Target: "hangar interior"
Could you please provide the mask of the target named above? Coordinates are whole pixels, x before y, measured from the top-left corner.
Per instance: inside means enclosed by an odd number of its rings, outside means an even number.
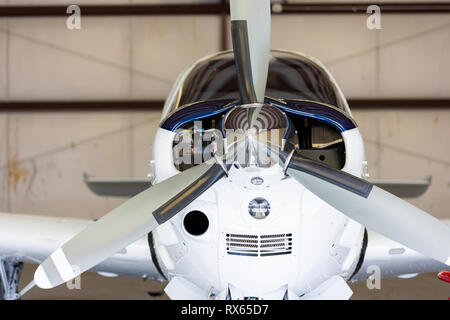
[[[164,4],[187,5],[224,4],[220,1],[170,0],[79,0],[75,3],[81,6],[81,29],[69,30],[66,25],[68,14],[52,14],[47,8],[56,4],[50,0],[0,0],[0,212],[7,212],[89,219],[96,219],[123,202],[123,198],[100,197],[90,192],[83,181],[83,174],[102,177],[145,177],[150,169],[153,136],[159,123],[162,104],[178,74],[196,60],[209,54],[231,48],[229,17],[218,9],[193,13],[152,11],[150,6]],[[369,30],[366,24],[368,15],[363,12],[330,12],[273,14],[272,18],[271,47],[299,51],[320,59],[334,76],[348,99],[355,119],[363,134],[371,179],[423,180],[431,176],[431,185],[423,195],[408,201],[440,219],[450,219],[450,2],[434,1],[436,11],[407,10],[416,2],[412,0],[396,1],[383,0],[383,4],[402,3],[404,11],[381,12],[381,29]],[[23,299],[76,298],[125,298],[149,299],[154,298],[146,293],[160,290],[164,284],[128,278],[105,278],[90,272],[84,279],[82,290],[57,289],[46,291],[35,288]],[[382,279],[381,290],[369,290],[364,283],[352,284],[355,299],[448,299],[450,286],[438,280],[435,274],[425,274],[409,279]],[[112,14],[107,8],[115,5],[131,6],[148,5],[146,13]],[[83,15],[85,5],[97,5],[101,13]],[[30,280],[35,266],[26,265],[23,280],[24,285]],[[314,3],[341,5],[349,1],[314,1]],[[290,0],[278,2],[287,5],[304,4],[304,1]],[[66,7],[74,1],[59,0],[57,6]],[[21,12],[14,12],[7,7],[25,7]],[[372,1],[358,1],[359,5],[368,7]]]

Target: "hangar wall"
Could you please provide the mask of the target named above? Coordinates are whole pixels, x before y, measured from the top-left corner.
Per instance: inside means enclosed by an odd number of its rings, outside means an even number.
[[[67,30],[65,18],[0,18],[0,101],[144,100],[165,98],[177,74],[196,59],[220,50],[220,17],[208,16],[165,17],[82,17],[82,30]],[[17,112],[11,110],[0,112],[0,211],[4,211],[94,219],[100,217],[124,199],[102,198],[91,194],[82,182],[83,172],[96,176],[145,176],[148,171],[153,138],[159,119],[159,111],[69,111],[47,112],[37,111]],[[415,14],[411,15],[382,15],[382,30],[367,30],[365,15],[306,15],[274,16],[272,22],[272,47],[301,51],[321,59],[339,82],[347,98],[450,98],[450,14]],[[432,176],[432,185],[426,193],[412,203],[440,218],[450,218],[450,109],[430,107],[419,109],[357,109],[352,112],[364,135],[370,171],[372,178],[419,179]],[[153,3],[148,1],[79,0],[79,4]],[[55,4],[51,1],[0,0],[0,5],[18,4]]]
[[[220,49],[220,16],[144,16],[140,17],[82,17],[82,30],[67,30],[65,17],[37,18],[0,18],[0,56],[1,80],[0,99],[5,100],[142,99],[164,99],[176,75],[196,59]],[[450,14],[382,15],[382,30],[369,30],[366,26],[366,15],[274,15],[272,19],[272,47],[301,51],[316,57],[326,64],[338,80],[348,97],[403,97],[414,98],[433,97],[448,97],[450,82],[447,72],[450,68],[449,47]]]

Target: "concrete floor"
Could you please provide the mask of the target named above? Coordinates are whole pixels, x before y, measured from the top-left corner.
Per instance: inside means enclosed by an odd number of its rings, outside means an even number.
[[[99,275],[93,272],[86,272],[81,279],[81,290],[69,290],[66,285],[62,285],[54,289],[48,290],[43,290],[35,287],[24,296],[22,300],[33,300],[74,299],[101,300],[105,299],[118,300],[152,300],[169,299],[165,293],[160,296],[155,295],[163,290],[166,283],[127,277],[107,278]],[[436,274],[431,273],[421,275],[411,279],[384,279],[381,283],[381,289],[377,290],[368,290],[365,282],[355,283],[350,285],[354,293],[351,300],[362,300],[369,299],[373,300],[394,299],[424,299],[445,300],[450,297],[450,284],[445,283],[437,279]],[[36,266],[27,264],[24,267],[20,288],[24,287],[32,279]],[[153,296],[149,296],[148,292],[152,292]]]

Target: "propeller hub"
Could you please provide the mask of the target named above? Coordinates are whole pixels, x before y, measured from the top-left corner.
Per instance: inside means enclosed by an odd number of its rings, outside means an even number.
[[[289,126],[289,120],[283,112],[271,105],[255,103],[238,106],[231,110],[224,118],[224,131],[227,138],[227,145],[232,146],[237,148],[237,161],[244,167],[250,166],[263,167],[274,165],[273,159],[278,159],[271,156],[272,151],[282,148],[283,144],[283,138],[287,133]]]

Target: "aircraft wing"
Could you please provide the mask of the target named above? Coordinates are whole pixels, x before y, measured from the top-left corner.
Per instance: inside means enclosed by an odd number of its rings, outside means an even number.
[[[145,178],[97,178],[84,175],[84,180],[89,189],[94,193],[101,196],[132,197],[143,191],[151,186],[149,179]],[[401,198],[413,198],[418,197],[423,194],[427,190],[431,183],[431,177],[423,180],[369,180],[370,182],[383,189]]]
[[[369,182],[401,198],[414,198],[418,197],[424,193],[429,187],[431,183],[431,176],[426,179],[422,180],[390,180],[384,179],[374,180],[376,179],[370,180],[369,178]]]
[[[130,198],[149,188],[151,184],[148,178],[103,178],[91,177],[86,174],[84,176],[84,180],[89,189],[94,193],[101,196],[129,197]]]
[[[5,213],[0,213],[0,256],[2,260],[12,260],[35,264],[41,263],[65,242],[77,234],[94,221],[28,215]],[[155,280],[164,280],[153,263],[150,250],[148,239],[145,237],[136,242],[115,254],[92,269],[94,271],[126,276],[145,277]]]
[[[374,273],[374,266],[379,268],[381,278],[398,277],[406,277],[421,273],[434,272],[438,272],[449,269],[446,265],[423,255],[381,235],[368,229],[368,242],[363,262],[358,272],[352,277],[351,281],[358,281],[365,280]],[[450,225],[450,220],[443,221]],[[442,243],[443,246],[448,244]]]

